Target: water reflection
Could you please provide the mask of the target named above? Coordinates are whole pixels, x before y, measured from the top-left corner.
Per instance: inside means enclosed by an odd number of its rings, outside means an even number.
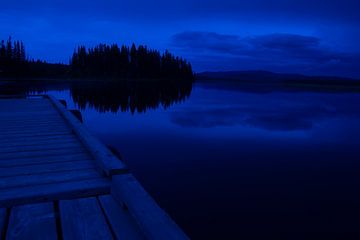
[[[0,80],[0,95],[9,96],[11,95],[16,96],[24,96],[34,94],[44,94],[49,91],[55,90],[58,91],[65,90],[69,89],[70,85],[71,85],[69,81],[59,80],[61,81],[55,80],[34,80],[28,79],[30,80],[14,81],[15,80],[9,81],[4,81]]]
[[[88,107],[96,109],[99,112],[111,112],[115,113],[119,111],[132,113],[136,112],[141,113],[145,112],[149,109],[155,109],[162,105],[165,109],[176,103],[182,102],[190,96],[192,88],[192,82],[171,81],[135,82],[128,82],[124,81],[122,82],[101,82],[103,83],[95,82],[85,84],[81,83],[73,83],[71,87],[71,95],[75,103],[83,110]]]
[[[43,94],[52,90],[65,90],[69,89],[74,102],[82,110],[89,108],[93,108],[99,112],[103,113],[107,112],[111,112],[115,113],[119,111],[124,112],[139,113],[143,113],[150,109],[156,109],[161,106],[167,108],[176,103],[182,102],[190,96],[192,89],[192,81],[169,80],[165,81],[132,81],[134,82],[124,81],[117,82],[111,81],[106,81],[102,82],[96,81],[30,81],[14,81],[0,82],[0,95],[16,95]]]
[[[203,128],[208,128],[226,126],[232,126],[241,125],[275,131],[284,131],[307,130],[312,128],[315,123],[324,119],[337,116],[337,111],[325,106],[313,106],[309,105],[301,106],[293,106],[291,107],[282,105],[274,106],[265,103],[261,106],[244,106],[216,107],[210,109],[186,112],[173,112],[171,115],[171,122],[182,127]],[[242,100],[246,102],[246,97]]]

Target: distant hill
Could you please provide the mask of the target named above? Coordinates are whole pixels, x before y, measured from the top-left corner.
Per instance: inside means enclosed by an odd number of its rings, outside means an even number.
[[[337,92],[341,91],[350,92],[360,92],[360,79],[343,78],[339,77],[323,76],[308,76],[297,74],[282,74],[265,71],[232,71],[228,72],[207,72],[197,73],[195,76],[197,82],[209,88],[223,89],[247,91],[267,92],[283,90],[302,91],[326,91]]]
[[[319,82],[330,81],[333,83],[337,82],[360,81],[356,79],[346,78],[327,76],[308,76],[297,74],[284,74],[276,73],[265,71],[228,71],[224,72],[204,72],[196,74],[196,80],[216,80],[237,81],[246,82],[250,81],[263,82],[282,82],[292,81],[299,82],[297,81],[303,82],[301,81]]]

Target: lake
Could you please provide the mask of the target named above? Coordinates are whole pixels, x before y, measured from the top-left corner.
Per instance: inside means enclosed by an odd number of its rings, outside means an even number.
[[[118,150],[131,171],[146,189],[183,229],[194,239],[349,239],[360,234],[360,107],[360,94],[343,92],[291,91],[284,89],[238,88],[232,89],[197,83],[191,88],[186,88],[181,96],[174,90],[175,101],[162,94],[158,94],[159,98],[149,97],[142,98],[141,91],[128,95],[120,91],[108,96],[97,91],[82,93],[73,90],[54,90],[47,92],[67,101],[69,108],[77,108],[81,110],[84,122],[90,131],[102,141]]]

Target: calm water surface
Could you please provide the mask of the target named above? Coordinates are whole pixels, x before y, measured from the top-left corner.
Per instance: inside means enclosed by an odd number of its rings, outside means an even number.
[[[262,92],[221,90],[197,84],[193,87],[190,97],[169,107],[158,106],[141,113],[126,111],[110,112],[82,104],[81,109],[85,124],[91,132],[107,144],[117,148],[133,173],[159,203],[193,239],[269,239],[338,239],[360,238],[360,117],[360,94],[342,93],[296,92],[276,91]],[[69,90],[63,91],[51,91],[56,97],[66,99],[71,108],[76,107]]]

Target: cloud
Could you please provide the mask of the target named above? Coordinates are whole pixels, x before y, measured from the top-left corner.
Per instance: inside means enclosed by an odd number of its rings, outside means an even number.
[[[175,112],[171,114],[171,122],[182,127],[203,128],[208,128],[228,126],[240,125],[263,129],[271,131],[291,131],[308,130],[313,128],[314,124],[329,118],[333,118],[337,116],[337,112],[322,106],[313,106],[309,105],[303,106],[292,106],[292,107],[281,105],[275,107],[264,104],[266,105],[263,107],[257,106],[243,107],[213,108],[207,110],[203,110],[187,112]]]
[[[227,35],[210,32],[190,31],[186,31],[181,33],[173,35],[172,40],[173,46],[177,47],[200,50],[207,50],[224,53],[231,53],[237,50],[246,47],[242,45],[245,43],[241,40],[239,36],[235,35]]]
[[[221,34],[213,32],[186,31],[181,33],[175,34],[172,38],[172,45],[180,50],[189,54],[190,53],[195,63],[197,58],[204,55],[221,57],[226,59],[222,59],[223,63],[233,62],[232,66],[241,66],[244,70],[255,69],[260,69],[283,72],[296,72],[308,74],[342,75],[356,77],[360,76],[359,66],[360,58],[360,54],[337,51],[323,44],[320,38],[312,36],[306,36],[294,34],[282,34],[278,33],[255,36],[248,36],[242,37],[235,35],[231,35]],[[230,70],[242,70],[242,69],[227,69]]]
[[[257,47],[272,49],[278,49],[283,50],[281,49],[307,48],[318,47],[320,42],[320,39],[315,37],[309,36],[305,36],[293,34],[269,34],[271,35],[267,35],[250,38],[252,39],[249,41]]]

